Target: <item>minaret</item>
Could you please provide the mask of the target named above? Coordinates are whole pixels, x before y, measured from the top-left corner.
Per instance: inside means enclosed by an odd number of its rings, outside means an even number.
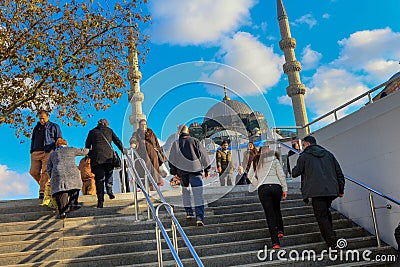
[[[292,103],[295,117],[296,125],[299,126],[305,126],[308,122],[304,99],[304,95],[306,91],[305,85],[301,83],[300,76],[301,64],[296,59],[294,50],[296,46],[296,40],[291,37],[288,18],[286,11],[282,2],[282,0],[277,0],[277,11],[281,37],[281,41],[279,42],[280,48],[284,53],[285,59],[285,63],[283,66],[284,73],[288,76],[289,82],[289,86],[286,88],[287,94],[292,99]],[[308,134],[308,129],[300,129],[297,132],[300,139]]]
[[[226,100],[230,100],[229,96],[227,94],[227,89],[225,83],[224,86],[224,96],[223,101]]]
[[[130,84],[130,91],[128,95],[128,99],[132,106],[132,114],[129,118],[131,124],[134,132],[138,129],[138,124],[141,119],[146,119],[146,116],[142,112],[142,103],[144,100],[144,94],[140,90],[140,80],[142,79],[142,75],[139,69],[138,57],[137,52],[136,46],[129,49],[128,61],[130,66],[129,68],[128,77]]]

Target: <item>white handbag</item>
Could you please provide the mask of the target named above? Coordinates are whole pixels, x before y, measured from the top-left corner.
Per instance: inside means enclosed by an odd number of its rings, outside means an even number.
[[[164,162],[163,164],[159,166],[159,171],[160,175],[164,178],[170,175],[170,173],[166,163],[168,162]]]

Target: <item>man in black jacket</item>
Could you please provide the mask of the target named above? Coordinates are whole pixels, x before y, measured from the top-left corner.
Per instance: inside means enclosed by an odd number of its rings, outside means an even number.
[[[194,218],[193,210],[191,206],[189,184],[192,188],[194,199],[197,226],[203,226],[204,214],[204,208],[203,189],[202,176],[203,170],[205,178],[209,178],[209,171],[211,167],[211,163],[207,154],[204,148],[198,140],[189,136],[189,129],[186,125],[180,127],[179,135],[179,139],[173,143],[170,153],[169,158],[170,173],[181,179],[182,191],[182,198],[184,207],[187,214],[187,218],[190,219]]]
[[[330,209],[332,202],[335,198],[344,196],[344,191],[345,179],[339,164],[334,155],[322,147],[316,144],[316,139],[312,136],[306,136],[302,141],[304,149],[297,161],[297,165],[292,170],[292,176],[297,177],[301,174],[301,189],[303,199],[307,202],[311,198],[315,217],[316,217],[320,230],[322,236],[329,247],[335,246],[337,240],[335,232],[333,231],[332,220]]]

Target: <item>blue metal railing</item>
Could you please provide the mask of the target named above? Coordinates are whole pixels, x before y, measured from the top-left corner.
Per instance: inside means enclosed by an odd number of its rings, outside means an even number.
[[[156,234],[157,240],[157,246],[159,266],[163,266],[162,260],[161,243],[159,233],[161,232],[172,254],[177,266],[183,266],[182,262],[178,254],[176,235],[176,231],[177,229],[198,266],[205,267],[194,248],[174,214],[171,205],[169,205],[164,197],[142,158],[141,159],[136,150],[132,148],[132,154],[137,159],[133,160],[129,155],[126,154],[129,166],[128,170],[135,181],[140,187],[148,203],[148,210],[152,212],[157,225]],[[148,190],[149,189],[148,182],[149,180],[153,187],[156,191],[162,203],[158,206],[164,206],[172,220],[172,228],[173,242],[169,237],[166,230],[158,216],[158,211],[159,207],[155,208],[150,198]],[[146,187],[143,183],[135,167],[136,160],[140,163],[145,172],[145,179]],[[135,211],[138,204],[136,200],[135,207]]]

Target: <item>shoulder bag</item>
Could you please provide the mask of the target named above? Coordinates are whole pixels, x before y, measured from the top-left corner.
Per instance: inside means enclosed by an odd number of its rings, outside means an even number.
[[[112,150],[113,151],[113,155],[112,164],[115,170],[116,169],[120,169],[122,164],[121,165],[121,160],[118,154],[113,148],[110,143],[106,138],[102,132],[100,132],[103,137]]]

